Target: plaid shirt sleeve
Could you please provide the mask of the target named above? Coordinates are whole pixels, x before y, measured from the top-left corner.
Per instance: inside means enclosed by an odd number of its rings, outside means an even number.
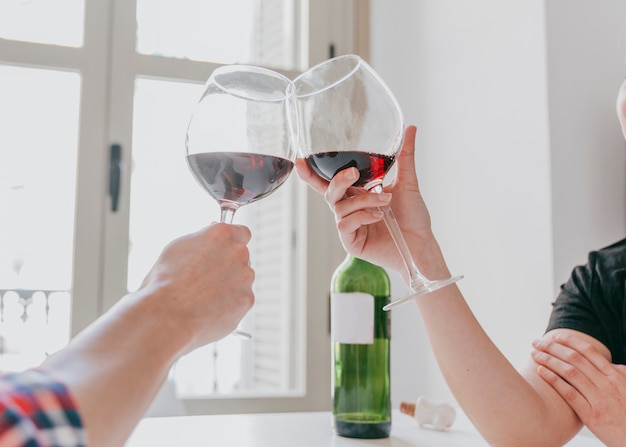
[[[36,369],[31,369],[23,372],[0,375],[0,446],[5,447],[83,447],[87,445],[85,432],[75,403],[67,388],[62,384],[56,381],[43,371]]]

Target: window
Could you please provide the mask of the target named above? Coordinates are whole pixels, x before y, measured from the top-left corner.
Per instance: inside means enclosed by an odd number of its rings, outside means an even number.
[[[302,68],[327,56],[329,42],[334,42],[338,52],[353,52],[357,0],[307,2],[303,0],[106,0],[10,0],[0,5],[0,122],[7,124],[0,133],[0,243],[9,249],[0,251],[0,370],[19,369],[37,363],[60,347],[130,290],[136,288],[164,245],[173,238],[218,219],[217,206],[195,183],[184,162],[184,135],[187,122],[204,82],[215,67],[225,63],[245,63],[268,66],[293,78]],[[255,284],[256,304],[241,326],[254,336],[250,343],[230,337],[185,356],[173,367],[171,376],[190,413],[285,410],[324,408],[328,402],[329,344],[327,330],[327,284],[333,268],[342,258],[331,217],[320,198],[310,194],[295,174],[273,195],[238,211],[236,219],[252,228],[251,254],[257,277]],[[108,180],[111,145],[121,146],[123,167],[118,208],[113,209]]]
[[[83,30],[84,0],[59,0],[47,2],[43,1],[28,1],[8,0],[0,3],[0,38],[21,41],[72,47],[80,47],[83,43]],[[50,20],[50,17],[55,17],[55,20]]]
[[[71,286],[72,268],[74,205],[80,87],[80,77],[75,73],[64,71],[0,65],[0,123],[12,123],[1,128],[0,137],[0,247],[0,370],[19,370],[43,360],[46,354],[56,351],[69,340],[69,293]]]

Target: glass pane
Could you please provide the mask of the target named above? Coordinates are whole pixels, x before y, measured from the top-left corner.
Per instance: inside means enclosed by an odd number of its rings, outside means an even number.
[[[19,369],[39,363],[45,356],[66,344],[69,336],[70,289],[72,276],[79,100],[81,79],[78,74],[74,73],[6,66],[0,66],[0,119],[4,125],[0,137],[0,238],[0,352],[0,370]]]
[[[135,84],[133,135],[133,156],[131,181],[130,244],[128,275],[128,290],[136,290],[166,244],[178,236],[195,231],[213,221],[219,221],[219,209],[207,193],[197,185],[187,167],[184,144],[185,134],[191,111],[195,105],[202,90],[202,85],[138,79]]]
[[[41,43],[72,47],[79,47],[83,45],[84,0],[1,0],[0,5],[0,38],[22,41]]]
[[[296,69],[296,41],[295,0],[137,0],[137,23],[138,27],[137,50],[141,54],[157,55],[228,64],[233,63],[246,63],[288,69]]]
[[[255,284],[256,303],[239,328],[253,334],[253,341],[243,341],[234,337],[227,337],[222,341],[197,350],[181,359],[172,371],[179,396],[192,397],[220,394],[265,392],[288,393],[302,382],[295,372],[295,361],[288,356],[297,340],[287,335],[293,326],[301,324],[290,312],[293,298],[289,278],[291,239],[290,209],[286,204],[292,178],[275,193],[260,201],[240,209],[235,217],[236,223],[249,226],[253,235],[250,245],[251,261],[257,273]],[[130,212],[130,241],[128,290],[136,289],[164,246],[177,236],[194,231],[214,221],[219,221],[219,206],[195,181],[187,166],[184,147],[185,134],[191,113],[202,91],[202,85],[139,78],[135,84]]]

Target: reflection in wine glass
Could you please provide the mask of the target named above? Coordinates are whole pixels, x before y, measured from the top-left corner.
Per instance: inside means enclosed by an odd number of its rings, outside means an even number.
[[[204,92],[191,118],[186,135],[186,154],[188,165],[196,180],[219,204],[221,211],[221,222],[231,223],[238,208],[267,196],[285,182],[293,168],[296,154],[297,126],[294,86],[289,79],[273,71],[258,67],[242,65],[232,65],[218,68],[212,74],[205,86]],[[249,334],[235,330],[236,335],[251,338]]]
[[[371,67],[356,55],[346,55],[330,59],[309,69],[294,80],[298,99],[298,117],[300,122],[299,145],[300,155],[317,175],[329,181],[338,172],[349,167],[357,167],[361,176],[354,185],[378,193],[383,191],[382,183],[385,175],[394,163],[401,146],[404,133],[404,124],[401,110],[392,93]],[[462,276],[439,280],[429,280],[417,268],[390,206],[380,207],[391,236],[401,255],[408,272],[410,283],[410,294],[386,305],[383,309],[388,310],[412,299],[458,281]]]

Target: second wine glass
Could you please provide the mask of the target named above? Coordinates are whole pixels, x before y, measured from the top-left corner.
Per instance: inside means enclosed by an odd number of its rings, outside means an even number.
[[[357,167],[361,176],[354,185],[375,193],[382,193],[384,177],[395,161],[402,144],[404,132],[404,124],[401,110],[397,101],[387,86],[373,69],[357,55],[345,55],[330,59],[313,67],[294,80],[298,99],[298,113],[300,122],[299,153],[316,174],[329,181],[337,172],[350,167]],[[462,276],[438,280],[430,280],[421,273],[415,263],[390,206],[380,207],[391,236],[401,255],[409,275],[410,291],[409,295],[387,304],[383,309],[388,310],[423,294],[429,293],[458,281]]]
[[[200,185],[218,202],[221,212],[221,222],[231,223],[238,208],[267,196],[285,182],[293,168],[296,156],[297,124],[294,86],[288,78],[271,70],[248,65],[228,65],[214,70],[205,85],[204,91],[190,120],[186,135],[186,156],[189,168]],[[235,335],[251,338],[249,334],[235,330]]]

